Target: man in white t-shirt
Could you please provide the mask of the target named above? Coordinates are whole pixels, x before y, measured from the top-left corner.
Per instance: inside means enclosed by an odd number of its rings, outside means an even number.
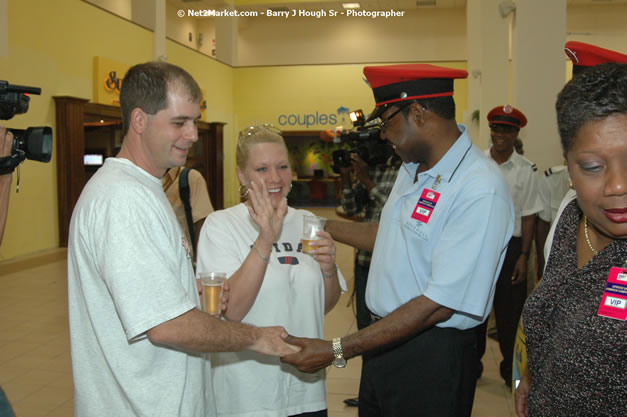
[[[220,320],[201,311],[197,285],[194,278],[189,244],[162,189],[161,178],[167,169],[184,165],[189,149],[198,138],[196,125],[200,117],[201,90],[195,80],[180,67],[162,62],[135,65],[126,74],[120,96],[124,133],[122,148],[116,158],[109,158],[86,185],[73,212],[70,228],[68,255],[68,283],[71,348],[74,384],[75,416],[212,416],[216,414],[209,365],[202,352],[251,350],[277,356],[284,355],[293,350],[280,338],[286,334],[282,327],[259,328]]]

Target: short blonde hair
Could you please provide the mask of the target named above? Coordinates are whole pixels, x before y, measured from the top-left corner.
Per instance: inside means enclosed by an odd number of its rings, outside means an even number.
[[[238,142],[236,152],[236,164],[240,169],[244,170],[249,157],[249,154],[251,145],[263,143],[276,143],[282,145],[287,151],[287,147],[279,129],[272,125],[266,124],[262,125],[250,126],[239,132]]]

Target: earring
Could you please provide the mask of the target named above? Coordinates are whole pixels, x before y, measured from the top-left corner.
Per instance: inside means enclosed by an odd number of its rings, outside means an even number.
[[[244,199],[248,195],[249,189],[243,185],[240,185],[238,191],[240,199]],[[244,190],[246,191],[243,191]]]
[[[573,184],[570,178],[568,181],[568,185],[569,189],[574,189]]]

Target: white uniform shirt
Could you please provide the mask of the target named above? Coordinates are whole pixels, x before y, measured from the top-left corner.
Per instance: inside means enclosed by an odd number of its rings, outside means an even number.
[[[538,181],[538,189],[543,208],[539,215],[542,220],[551,223],[557,218],[558,209],[564,197],[569,189],[569,181],[570,179],[567,167],[563,165],[548,168]]]
[[[555,218],[551,225],[547,238],[545,242],[544,251],[544,256],[546,260],[548,260],[551,249],[552,244],[554,237],[557,221],[560,217],[566,206],[573,200],[577,198],[576,193],[574,189],[569,189],[566,193],[560,204]],[[545,267],[546,269],[546,262]]]
[[[311,374],[302,373],[291,366],[280,362],[279,358],[266,356],[251,351],[212,353],[211,361],[218,416],[277,417],[327,409],[324,370]],[[301,252],[301,241],[303,226],[303,215],[313,215],[307,211],[288,208],[279,239],[272,250],[262,285],[252,306],[241,322],[258,326],[283,326],[289,334],[312,338],[322,338],[325,300],[324,283],[319,263],[311,256]],[[245,205],[240,204],[230,208],[214,212],[207,217],[200,234],[198,249],[198,272],[226,272],[229,277],[242,265],[259,233],[258,226],[253,222]],[[341,290],[346,291],[346,284],[342,275],[337,271]]]
[[[522,217],[532,215],[541,211],[543,207],[538,192],[537,178],[534,164],[526,158],[514,151],[506,161],[498,166],[503,174],[507,183],[514,202],[515,216],[515,224],[513,237],[522,237]],[[486,156],[490,157],[490,149],[484,151]]]
[[[497,279],[513,229],[514,215],[512,200],[505,181],[496,164],[473,145],[464,125],[458,125],[462,134],[444,156],[433,168],[419,174],[418,181],[414,183],[415,174],[420,164],[404,163],[400,170],[394,186],[383,210],[379,226],[368,279],[366,299],[369,310],[380,316],[385,316],[417,296],[423,295],[435,302],[455,311],[451,318],[437,326],[464,329],[475,327],[484,321],[490,311]],[[417,204],[425,188],[433,189],[438,174],[441,179],[435,190],[440,196],[427,223],[415,219]]]

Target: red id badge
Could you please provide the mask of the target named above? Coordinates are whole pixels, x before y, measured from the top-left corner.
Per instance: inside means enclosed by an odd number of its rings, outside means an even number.
[[[426,188],[423,191],[411,216],[411,218],[415,219],[423,223],[428,223],[428,222],[440,196],[440,193],[430,189]]]
[[[627,318],[627,268],[612,267],[609,274],[608,279],[598,311],[598,315],[625,321]]]

